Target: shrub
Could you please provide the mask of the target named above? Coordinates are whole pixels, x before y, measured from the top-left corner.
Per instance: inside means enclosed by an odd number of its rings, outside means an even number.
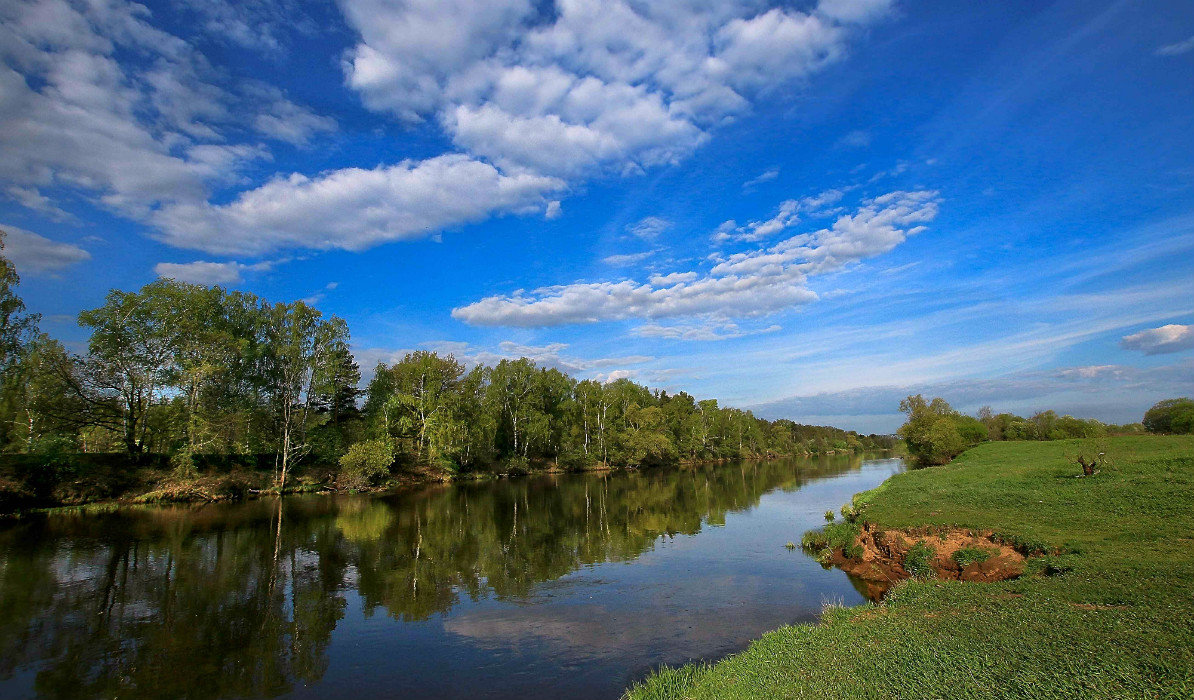
[[[524,475],[530,473],[530,465],[529,461],[526,457],[518,455],[510,458],[503,464],[505,473],[512,475]]]
[[[371,439],[353,444],[340,459],[341,475],[349,486],[358,488],[368,486],[388,474],[394,459],[394,450],[392,442],[388,439]]]
[[[936,574],[932,562],[936,555],[936,549],[925,542],[921,541],[911,547],[905,555],[905,569],[915,578],[934,578]]]
[[[832,523],[835,519],[835,513],[830,509],[825,511],[824,516],[826,522]]]

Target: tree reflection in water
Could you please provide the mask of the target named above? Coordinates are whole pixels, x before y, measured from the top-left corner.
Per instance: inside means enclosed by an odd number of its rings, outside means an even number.
[[[158,697],[258,697],[278,695],[323,677],[331,634],[346,612],[346,591],[356,590],[368,615],[381,610],[398,621],[419,621],[451,609],[462,597],[516,599],[529,595],[537,584],[556,579],[588,564],[636,559],[662,536],[697,533],[705,525],[723,525],[727,513],[753,507],[767,491],[797,489],[810,478],[834,475],[860,467],[859,457],[837,457],[814,462],[781,461],[715,465],[675,470],[530,478],[442,486],[388,497],[314,496],[221,505],[138,508],[103,514],[56,514],[26,518],[0,528],[0,690],[21,671],[35,671],[34,692],[47,697],[145,696]]]

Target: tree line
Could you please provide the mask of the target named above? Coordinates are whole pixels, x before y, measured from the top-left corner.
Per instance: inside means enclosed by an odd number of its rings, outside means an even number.
[[[904,442],[910,455],[922,464],[943,464],[967,449],[983,441],[1016,440],[1053,440],[1101,438],[1116,435],[1128,435],[1145,433],[1194,433],[1194,402],[1186,398],[1163,400],[1149,409],[1141,423],[1119,425],[1058,414],[1052,410],[1040,411],[1026,418],[1010,413],[995,414],[989,406],[982,407],[975,418],[956,411],[943,399],[938,397],[928,400],[918,393],[901,401],[900,410],[908,417],[897,433]]]
[[[346,323],[303,302],[273,303],[247,293],[159,278],[135,292],[112,290],[99,307],[79,313],[78,323],[90,331],[86,352],[70,353],[61,342],[38,330],[38,316],[28,313],[15,289],[20,280],[10,260],[0,258],[0,451],[47,456],[47,463],[70,465],[73,455],[123,453],[134,463],[165,456],[177,475],[190,475],[216,464],[273,468],[278,488],[285,488],[297,465],[330,465],[346,484],[360,486],[386,479],[393,469],[449,474],[490,471],[517,472],[541,468],[582,469],[600,466],[656,466],[688,461],[852,451],[893,447],[895,438],[758,418],[751,412],[650,388],[625,379],[605,383],[578,379],[525,358],[468,367],[453,356],[418,350],[391,364],[379,364],[364,391]]]

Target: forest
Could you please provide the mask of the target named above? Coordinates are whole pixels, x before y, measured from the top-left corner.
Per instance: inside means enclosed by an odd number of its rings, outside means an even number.
[[[681,392],[672,394],[623,379],[605,383],[577,379],[524,358],[468,367],[452,356],[416,350],[393,364],[378,364],[366,386],[351,350],[348,324],[303,302],[272,303],[247,293],[159,278],[135,292],[112,290],[101,306],[79,313],[78,324],[90,332],[85,353],[74,353],[38,328],[39,316],[28,313],[16,290],[19,280],[12,262],[0,257],[0,449],[6,456],[8,487],[45,492],[64,481],[81,480],[92,465],[106,464],[109,472],[151,464],[181,480],[220,470],[245,469],[272,474],[271,488],[286,490],[298,478],[354,489],[380,484],[399,474],[444,479],[467,475],[613,467],[644,467],[703,461],[892,448],[895,438],[758,418],[751,413]]]

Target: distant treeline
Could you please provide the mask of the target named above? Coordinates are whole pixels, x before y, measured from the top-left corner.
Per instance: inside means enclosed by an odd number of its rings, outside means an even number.
[[[415,351],[393,365],[379,364],[366,392],[360,391],[361,373],[350,351],[348,325],[301,302],[272,304],[251,294],[162,279],[133,292],[111,291],[102,306],[79,314],[79,323],[91,332],[86,354],[70,354],[60,342],[37,330],[38,316],[27,314],[15,288],[19,280],[11,263],[0,256],[0,452],[45,455],[47,468],[69,468],[71,454],[125,453],[132,463],[160,464],[165,455],[176,474],[184,477],[216,463],[270,464],[281,489],[297,464],[333,466],[344,483],[360,486],[382,480],[395,468],[444,475],[466,472],[675,464],[680,461],[838,452],[893,447],[895,438],[756,418],[750,412],[648,388],[624,379],[607,383],[576,379],[523,358],[467,368],[453,357]]]
[[[1042,411],[1025,418],[1009,413],[994,414],[990,407],[982,407],[975,418],[957,412],[943,399],[938,397],[928,401],[920,394],[901,401],[900,410],[909,417],[897,433],[905,442],[910,455],[924,464],[943,464],[972,446],[987,440],[1057,440],[1139,434],[1144,432],[1163,433],[1194,433],[1194,401],[1184,398],[1161,401],[1146,413],[1142,422],[1123,425],[1107,424],[1094,419],[1082,419],[1067,415],[1059,415],[1053,410]]]

